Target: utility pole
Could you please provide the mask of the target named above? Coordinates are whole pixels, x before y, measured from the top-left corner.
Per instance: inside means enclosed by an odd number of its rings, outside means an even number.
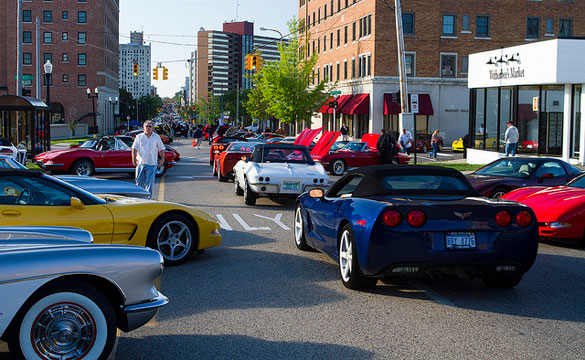
[[[36,20],[36,79],[35,77],[36,85],[36,97],[37,99],[41,99],[42,95],[41,96],[40,68],[41,64],[40,59],[40,19],[37,15]]]
[[[17,34],[16,38],[17,44],[17,60],[16,93],[17,97],[22,95],[22,17],[22,0],[17,0]]]

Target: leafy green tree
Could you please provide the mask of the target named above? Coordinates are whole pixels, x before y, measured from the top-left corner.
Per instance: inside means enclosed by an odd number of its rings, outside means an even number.
[[[139,108],[139,112],[140,123],[146,120],[155,118],[158,114],[158,108],[161,108],[163,103],[161,98],[159,96],[145,95],[140,98],[138,104]]]
[[[304,122],[309,122],[312,116],[327,100],[330,96],[326,87],[327,78],[314,86],[308,87],[313,79],[313,70],[318,58],[315,52],[307,59],[304,55],[304,47],[309,39],[303,42],[299,39],[298,23],[295,18],[288,22],[290,38],[288,43],[279,44],[280,61],[276,62],[265,63],[263,68],[252,76],[252,80],[257,89],[252,90],[248,102],[252,102],[247,108],[253,116],[261,114],[263,108],[266,107],[266,114],[272,115],[289,124]]]
[[[128,116],[130,116],[130,119],[135,119],[135,107],[136,101],[128,91],[120,87],[119,92],[119,107],[120,119],[125,122]]]
[[[239,122],[242,117],[246,120],[250,119],[250,114],[246,110],[245,106],[243,105],[247,102],[250,90],[240,90],[239,99],[239,113],[240,119],[236,119],[238,111],[237,106],[237,102],[238,98],[237,89],[233,89],[221,96],[220,100],[224,113],[229,112],[231,121],[237,121]]]
[[[216,97],[213,101],[211,98],[206,99],[202,97],[200,97],[197,103],[199,110],[199,123],[214,123],[218,121],[221,113],[221,103],[220,99]]]

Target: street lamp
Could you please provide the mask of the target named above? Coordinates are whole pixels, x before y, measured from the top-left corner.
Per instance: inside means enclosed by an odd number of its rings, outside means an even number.
[[[52,116],[50,98],[50,85],[51,77],[53,69],[53,65],[51,64],[50,60],[47,59],[46,63],[43,65],[44,69],[46,82],[47,92],[47,101],[49,121],[44,123],[49,128]],[[46,131],[38,131],[41,129],[36,129],[36,133],[40,135],[41,139],[35,139],[33,149],[33,156],[38,150],[39,154],[42,151],[45,140],[42,135]],[[38,142],[40,146],[36,147]],[[39,141],[40,140],[40,144]]]
[[[46,63],[44,65],[44,69],[46,81],[47,93],[47,105],[50,106],[50,81],[52,73],[53,67],[53,66],[50,61],[50,60],[47,59]]]
[[[111,107],[112,113],[112,124],[114,128],[116,128],[115,123],[115,107],[118,103],[118,97],[115,97],[114,99],[111,97],[109,97],[108,101]]]
[[[91,91],[88,87],[87,90],[87,94],[88,98],[92,99],[92,105],[94,122],[93,129],[89,132],[96,134],[98,133],[97,127],[97,123],[95,105],[95,101],[98,97],[98,88],[96,87],[94,91],[95,94],[92,95]]]
[[[283,36],[281,32],[279,30],[270,28],[260,27],[260,30],[263,31],[270,31],[277,32],[280,36],[280,44],[282,45],[283,40]]]

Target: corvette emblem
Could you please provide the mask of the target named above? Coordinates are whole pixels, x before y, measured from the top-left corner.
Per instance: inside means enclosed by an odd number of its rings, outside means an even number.
[[[463,220],[468,217],[472,215],[472,213],[471,212],[465,213],[454,212],[454,215],[458,217]]]

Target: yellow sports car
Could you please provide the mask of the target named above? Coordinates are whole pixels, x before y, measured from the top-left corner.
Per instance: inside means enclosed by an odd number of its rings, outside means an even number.
[[[169,266],[181,264],[190,258],[193,252],[220,245],[221,239],[218,222],[207,214],[194,208],[178,204],[118,196],[105,195],[97,196],[42,172],[30,170],[0,169],[0,225],[16,225],[65,226],[81,228],[91,232],[96,243],[147,246],[159,251],[165,259],[165,265]]]
[[[452,142],[452,151],[464,151],[463,143],[463,139],[459,137],[459,139]],[[483,134],[475,134],[475,142],[474,147],[476,148],[483,149]],[[486,138],[486,149],[490,148],[495,149],[497,140],[494,138],[487,137],[489,138]]]

